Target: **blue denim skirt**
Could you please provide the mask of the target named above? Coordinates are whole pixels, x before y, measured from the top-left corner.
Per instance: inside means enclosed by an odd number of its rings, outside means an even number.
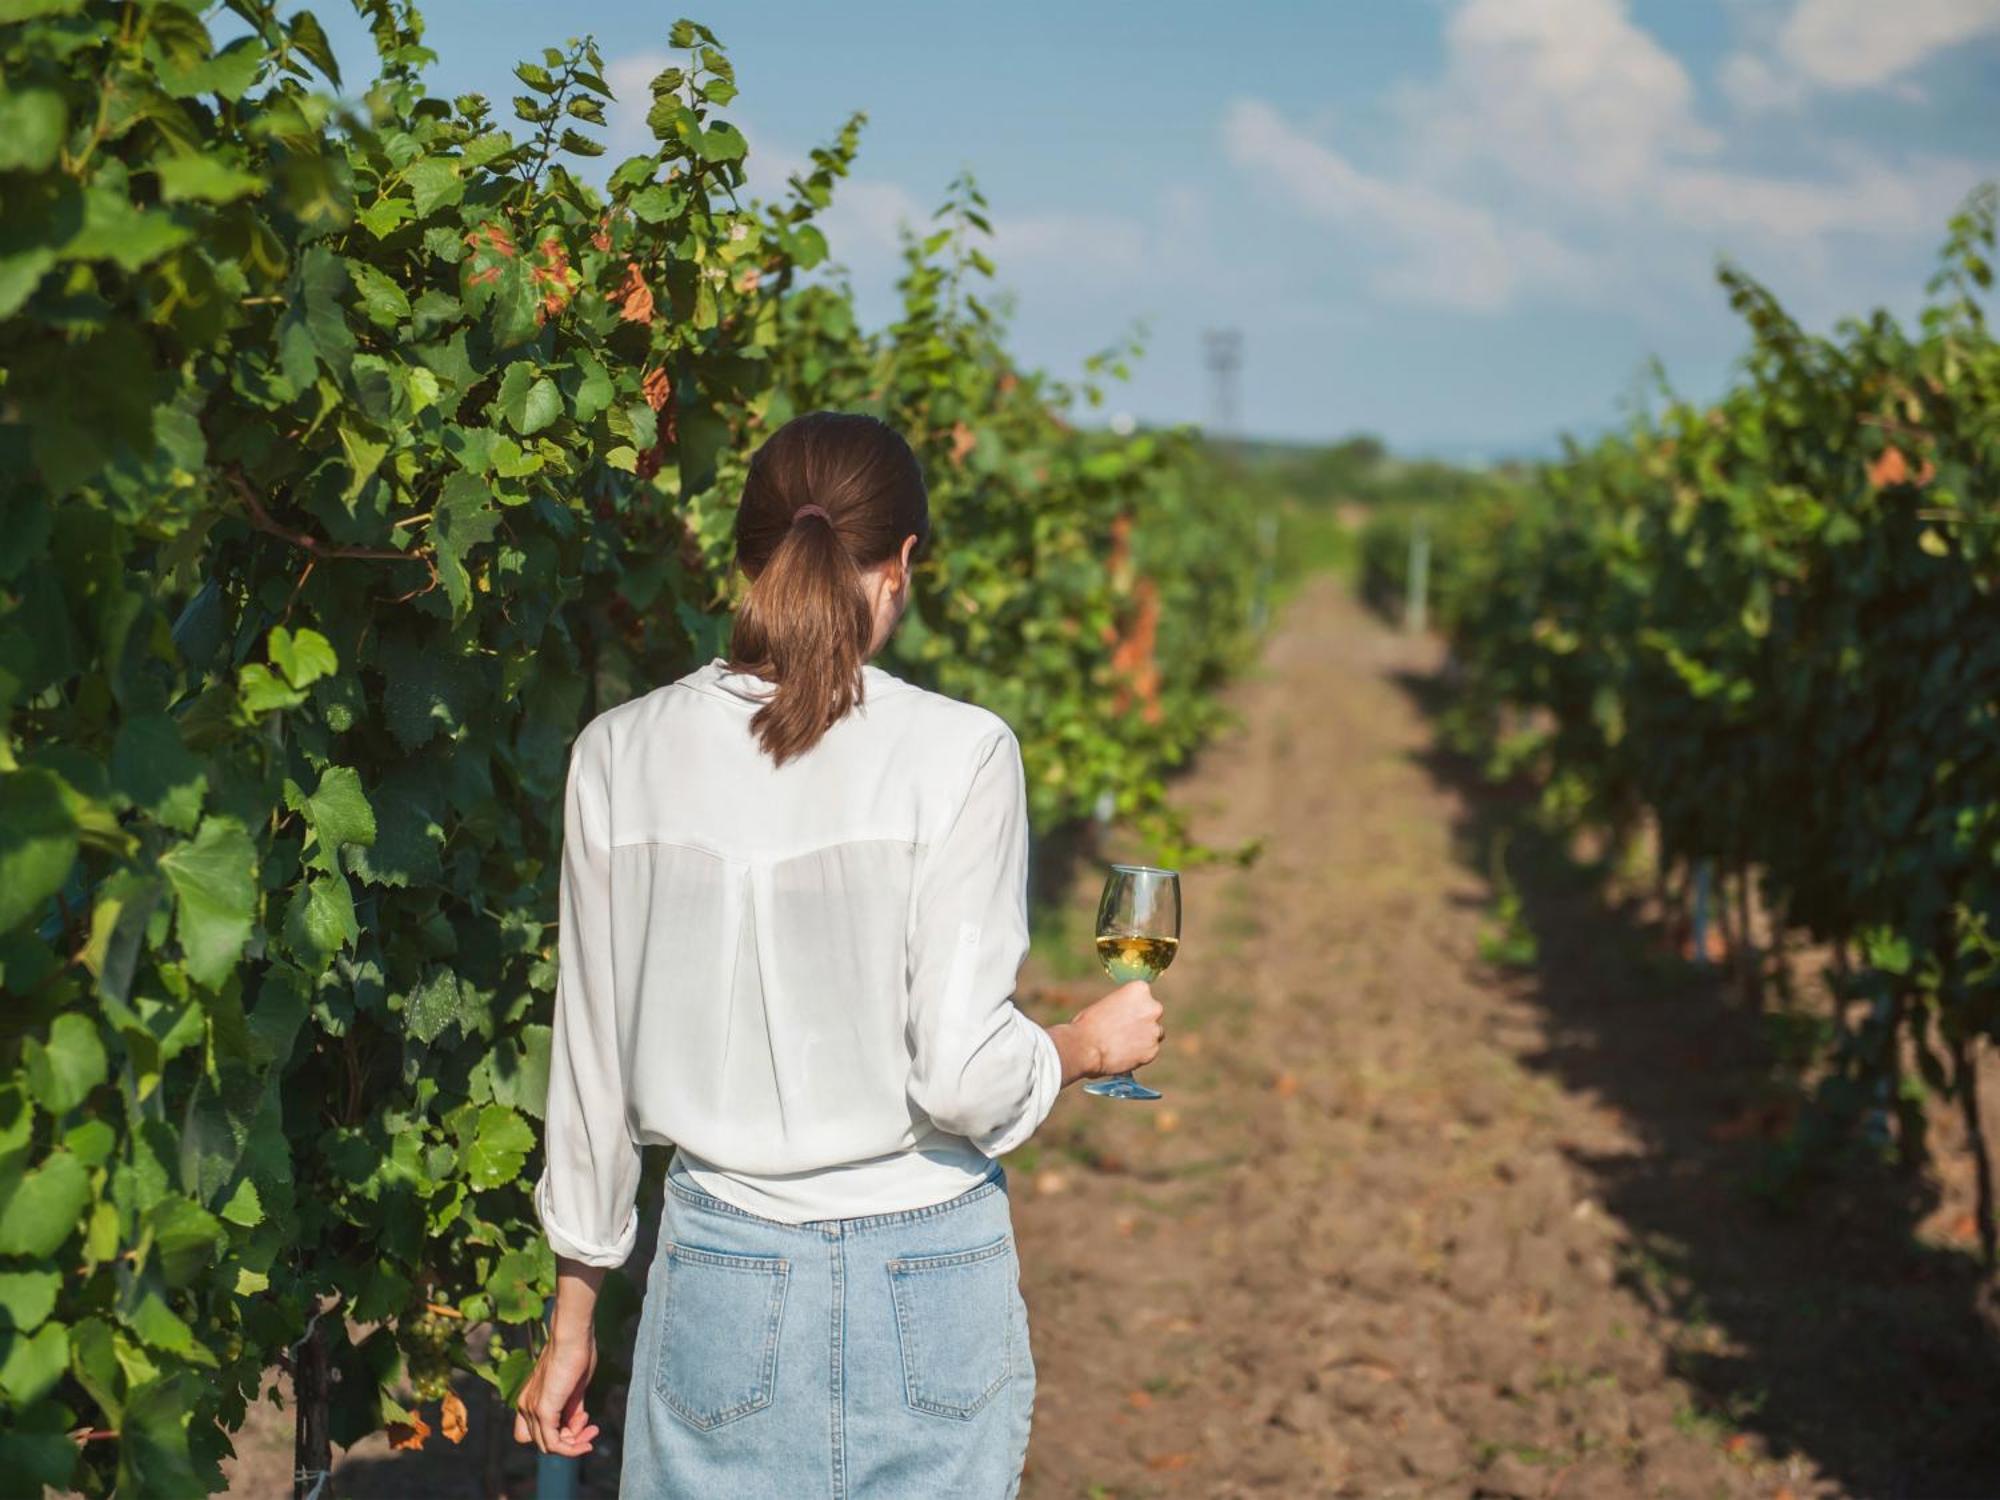
[[[792,1225],[768,1220],[702,1195],[669,1176],[659,1247],[649,1274],[628,1402],[620,1493],[624,1500],[940,1500],[1011,1500],[1018,1492],[1029,1437],[1035,1377],[1004,1173],[997,1163],[986,1181],[952,1200],[918,1210]]]

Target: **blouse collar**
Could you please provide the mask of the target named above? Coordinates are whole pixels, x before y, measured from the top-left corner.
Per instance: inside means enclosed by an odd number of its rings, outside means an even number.
[[[773,686],[767,681],[751,673],[731,671],[725,658],[718,656],[691,675],[693,684],[752,704],[761,704],[768,699]],[[865,697],[908,687],[906,681],[871,663],[864,664],[862,671]]]

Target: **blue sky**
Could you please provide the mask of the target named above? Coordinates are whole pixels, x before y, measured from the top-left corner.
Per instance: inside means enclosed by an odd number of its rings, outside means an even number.
[[[1004,7],[895,0],[764,0],[691,9],[729,46],[743,94],[726,114],[750,136],[752,185],[768,192],[854,109],[870,115],[859,162],[826,226],[871,322],[892,308],[897,223],[926,218],[954,172],[971,166],[993,204],[1001,282],[1015,293],[1014,345],[1025,360],[1064,374],[1144,322],[1148,355],[1106,406],[1146,421],[1202,420],[1211,407],[1200,334],[1217,325],[1243,332],[1242,427],[1252,435],[1312,439],[1373,430],[1401,448],[1463,456],[1546,452],[1562,431],[1589,432],[1617,421],[1657,356],[1679,390],[1717,391],[1743,343],[1712,276],[1718,255],[1731,255],[1815,326],[1879,305],[1912,310],[1950,210],[1976,182],[2000,174],[2000,0],[1238,0],[1234,5],[1021,0]],[[636,107],[614,114],[614,148],[642,143],[646,79],[669,60],[665,36],[679,10],[627,0],[435,0],[426,8],[439,88],[512,96],[511,63],[586,30],[603,46],[613,83]],[[360,31],[329,3],[319,7],[353,75],[367,58]]]

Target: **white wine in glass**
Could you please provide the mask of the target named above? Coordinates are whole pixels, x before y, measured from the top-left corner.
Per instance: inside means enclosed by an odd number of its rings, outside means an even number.
[[[1137,865],[1113,865],[1108,873],[1100,903],[1096,927],[1096,947],[1100,961],[1109,976],[1120,983],[1137,980],[1152,981],[1171,964],[1178,948],[1181,912],[1180,886],[1177,871]],[[1150,1100],[1162,1097],[1159,1092],[1139,1083],[1129,1072],[1083,1084],[1085,1092],[1108,1098]]]

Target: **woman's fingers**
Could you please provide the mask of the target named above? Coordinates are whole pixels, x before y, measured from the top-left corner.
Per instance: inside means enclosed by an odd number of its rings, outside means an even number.
[[[524,1411],[517,1410],[514,1421],[514,1440],[519,1443],[529,1443],[532,1439],[528,1419]]]
[[[588,1415],[579,1400],[573,1402],[571,1413],[565,1414],[562,1402],[545,1399],[538,1404],[536,1426],[538,1446],[545,1452],[573,1456],[589,1451],[592,1441],[600,1429],[589,1421]]]
[[[588,1425],[574,1432],[560,1429],[545,1429],[543,1436],[537,1443],[542,1452],[563,1456],[580,1456],[591,1451],[593,1442],[600,1430],[596,1425]]]
[[[555,1451],[554,1445],[562,1435],[564,1428],[560,1403],[545,1397],[537,1403],[535,1426],[539,1442],[545,1451]]]

